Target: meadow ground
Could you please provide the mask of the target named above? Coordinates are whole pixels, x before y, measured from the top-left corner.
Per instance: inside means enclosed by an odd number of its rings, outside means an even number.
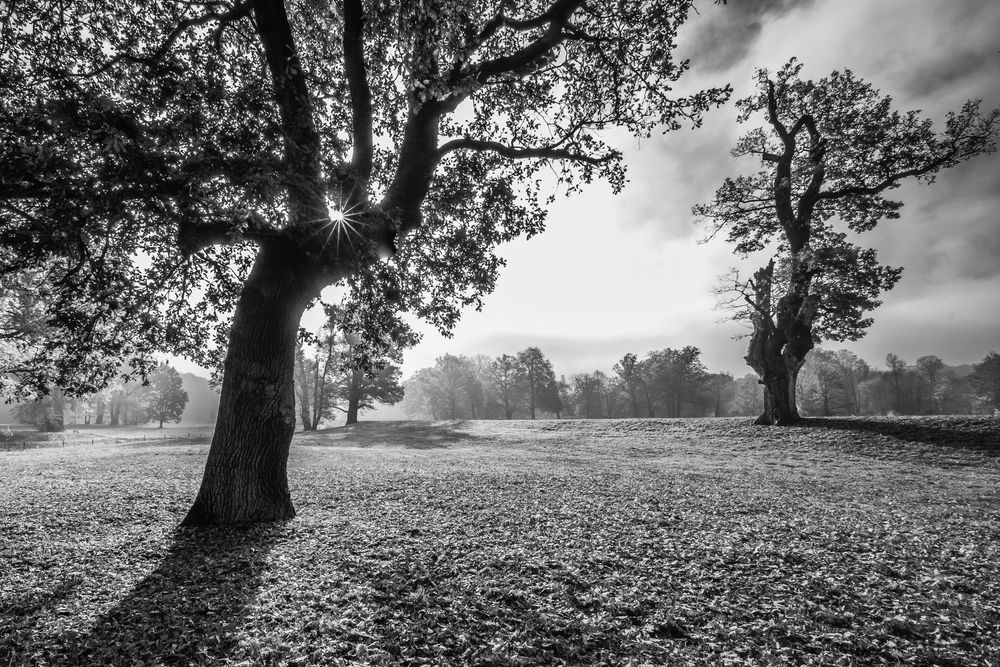
[[[0,452],[0,664],[218,664],[222,665],[453,664],[851,664],[1000,665],[1000,419],[986,418],[830,419],[790,428],[752,427],[746,419],[407,423],[367,423],[295,437],[288,470],[299,517],[285,524],[226,530],[176,529],[197,489],[207,447],[208,430],[174,429],[166,440],[140,439],[156,430],[80,432],[65,444]]]

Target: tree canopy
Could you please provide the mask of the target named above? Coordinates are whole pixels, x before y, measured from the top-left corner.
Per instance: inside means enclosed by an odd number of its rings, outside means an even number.
[[[845,69],[815,81],[800,77],[802,65],[793,59],[776,72],[757,71],[755,93],[737,102],[739,123],[760,122],[741,137],[732,152],[735,157],[758,157],[763,167],[751,174],[725,179],[711,202],[693,207],[695,214],[709,222],[712,235],[725,231],[737,254],[745,256],[764,251],[772,257],[750,280],[736,276],[732,288],[735,317],[753,323],[747,361],[763,380],[769,401],[761,422],[786,422],[796,419],[794,383],[807,353],[819,340],[857,340],[873,322],[867,314],[880,304],[879,296],[897,283],[902,269],[880,265],[876,252],[853,243],[855,234],[869,230],[885,219],[898,218],[902,202],[887,197],[906,178],[932,183],[937,173],[977,155],[996,150],[1000,111],[982,112],[979,101],[969,100],[959,112],[949,113],[941,133],[916,111],[899,112],[890,98]]]
[[[288,518],[294,514],[284,471],[295,420],[293,371],[298,320],[324,287],[345,281],[360,295],[416,312],[447,331],[461,309],[491,289],[502,261],[492,251],[505,240],[542,231],[548,193],[541,175],[552,168],[566,191],[599,177],[617,191],[625,184],[622,155],[601,139],[602,130],[616,126],[638,136],[700,122],[701,113],[728,98],[728,87],[675,95],[670,92],[689,65],[673,56],[676,34],[692,7],[692,0],[622,1],[612,11],[576,0],[389,3],[358,0],[244,0],[204,4],[178,0],[61,2],[29,0],[11,5],[0,35],[0,216],[0,274],[43,266],[52,273],[54,345],[39,362],[60,356],[52,378],[75,393],[107,384],[114,370],[107,357],[128,357],[135,367],[147,368],[154,350],[163,349],[224,369],[219,418],[201,489],[186,523],[241,522]]]
[[[165,421],[180,422],[188,401],[188,394],[182,387],[182,378],[176,369],[162,361],[157,368],[149,377],[149,384],[146,394],[151,418],[158,421],[160,429]]]
[[[542,230],[548,194],[539,182],[541,170],[551,165],[570,191],[597,176],[619,189],[625,180],[621,154],[600,140],[600,129],[620,125],[639,135],[691,121],[727,95],[723,88],[672,98],[669,89],[688,66],[672,57],[675,32],[692,3],[678,0],[627,4],[607,15],[578,1],[518,3],[470,2],[403,3],[245,1],[204,5],[178,1],[56,3],[36,0],[13,4],[2,28],[0,207],[4,273],[41,265],[52,271],[54,345],[42,356],[70,355],[53,373],[63,387],[87,389],[106,381],[112,373],[108,357],[127,356],[146,363],[159,348],[219,367],[232,310],[259,243],[299,248],[314,283],[377,281],[375,291],[447,328],[492,285],[501,263],[492,250],[500,242]],[[397,250],[395,261],[360,275],[357,269]]]

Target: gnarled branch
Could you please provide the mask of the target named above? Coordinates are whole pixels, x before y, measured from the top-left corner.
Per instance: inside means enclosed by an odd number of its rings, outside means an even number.
[[[604,164],[618,156],[618,152],[613,152],[597,157],[554,146],[528,147],[519,148],[493,141],[470,138],[452,139],[442,145],[437,151],[438,161],[448,153],[461,149],[477,151],[490,151],[512,159],[563,159],[594,165]]]
[[[540,16],[527,22],[504,23],[526,29],[547,26],[540,37],[511,54],[482,62],[474,66],[470,73],[481,83],[492,76],[508,72],[519,71],[529,66],[558,44],[566,39],[565,30],[573,13],[583,4],[583,0],[557,0]]]

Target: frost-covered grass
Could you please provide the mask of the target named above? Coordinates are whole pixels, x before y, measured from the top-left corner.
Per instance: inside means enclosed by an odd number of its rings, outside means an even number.
[[[197,488],[207,446],[186,440],[87,444],[0,453],[0,664],[650,664],[896,664],[979,665],[1000,663],[1000,422],[993,418],[824,420],[805,427],[772,429],[749,426],[746,420],[650,420],[361,424],[298,437],[290,458],[290,476],[299,516],[286,524],[245,529],[175,530]]]

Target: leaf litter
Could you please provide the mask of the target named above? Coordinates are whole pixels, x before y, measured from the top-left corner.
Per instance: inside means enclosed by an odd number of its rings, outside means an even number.
[[[288,465],[299,517],[284,524],[229,529],[175,529],[198,485],[205,445],[91,446],[4,452],[0,494],[0,664],[436,665],[891,664],[979,665],[1000,663],[1000,426],[990,417],[889,420],[817,420],[807,426],[779,429],[752,427],[744,420],[667,420],[369,423],[297,438]]]

